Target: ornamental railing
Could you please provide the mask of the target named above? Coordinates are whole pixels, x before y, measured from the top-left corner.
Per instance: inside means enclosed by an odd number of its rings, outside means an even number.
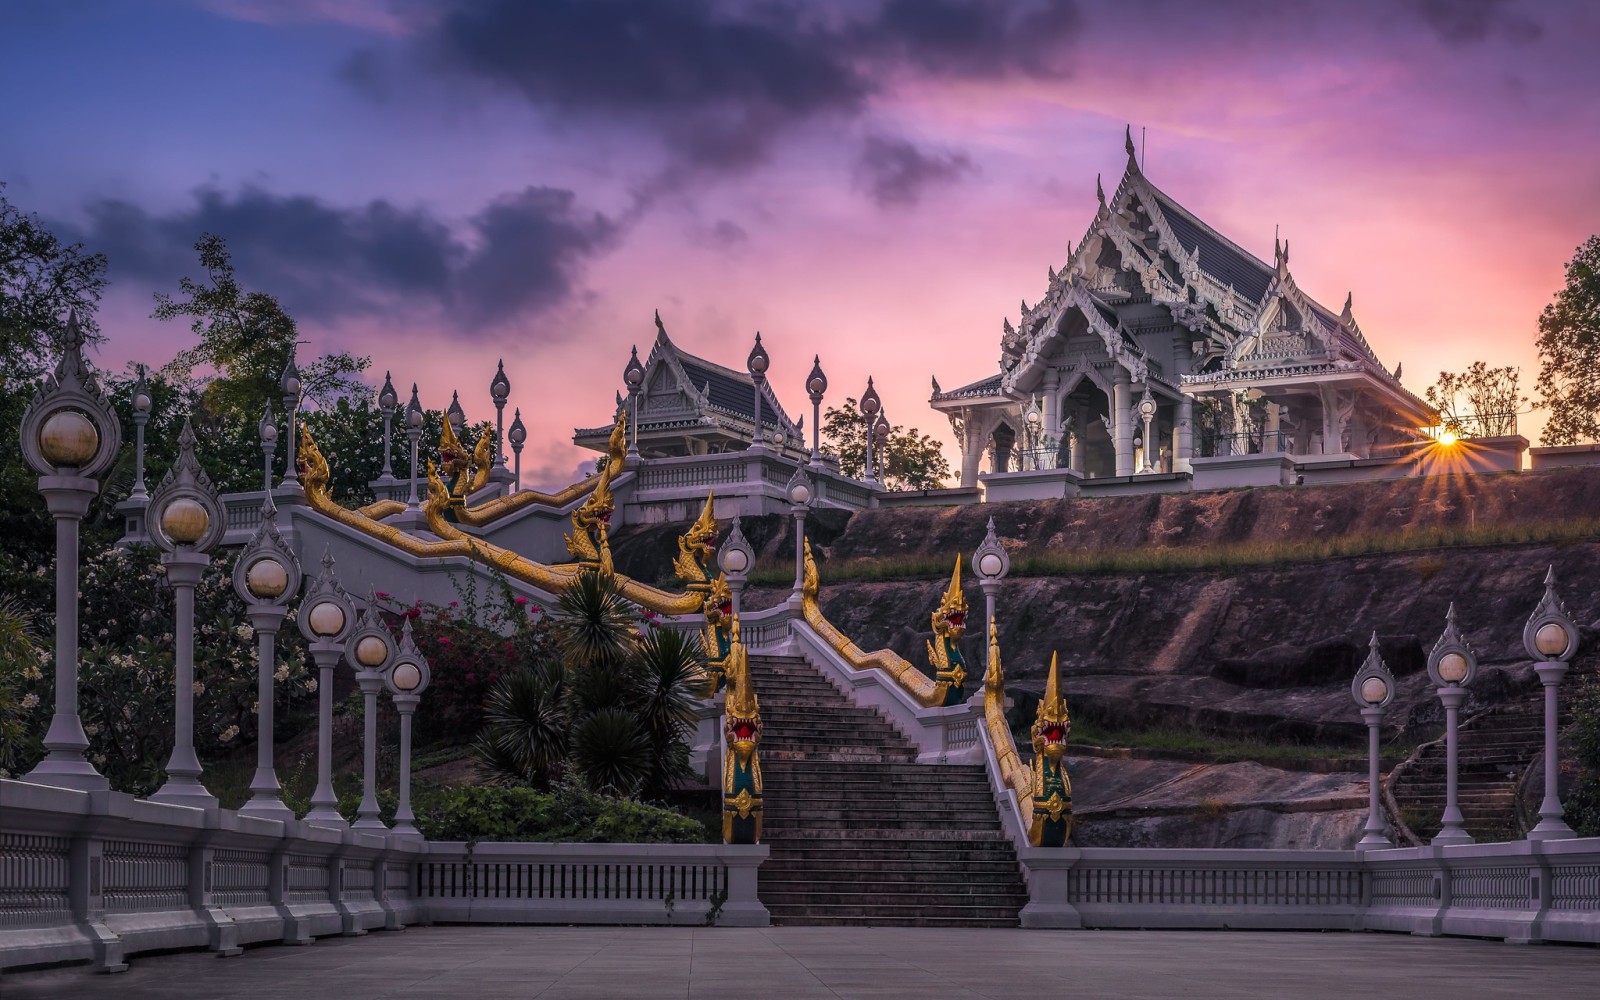
[[[1246,456],[1246,455],[1288,453],[1291,446],[1291,436],[1281,431],[1271,432],[1256,430],[1247,432],[1229,434],[1203,432],[1197,435],[1195,457],[1208,458]]]
[[[1514,411],[1501,412],[1471,413],[1444,416],[1439,425],[1425,429],[1427,433],[1437,440],[1445,440],[1447,435],[1452,439],[1515,436],[1518,432],[1518,413]]]

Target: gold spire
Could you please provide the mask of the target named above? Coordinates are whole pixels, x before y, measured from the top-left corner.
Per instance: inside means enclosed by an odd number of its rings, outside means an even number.
[[[1053,651],[1044,694],[1039,704],[1037,718],[1039,723],[1067,724],[1068,720],[1067,706],[1059,691],[1059,679],[1058,654]]]

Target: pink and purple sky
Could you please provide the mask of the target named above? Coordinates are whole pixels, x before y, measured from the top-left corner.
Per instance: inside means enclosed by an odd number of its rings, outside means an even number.
[[[164,363],[192,339],[186,328],[150,320],[151,294],[196,271],[191,245],[203,230],[226,236],[245,284],[277,295],[299,320],[309,353],[348,348],[440,408],[460,388],[469,418],[492,417],[486,386],[503,356],[530,433],[524,480],[545,487],[571,482],[582,459],[570,429],[606,422],[630,344],[649,347],[656,308],[682,347],[739,367],[755,330],[765,335],[775,387],[792,415],[809,414],[801,384],[819,353],[838,401],[874,376],[892,420],[952,439],[926,402],[933,374],[948,388],[995,372],[1001,321],[1044,293],[1047,265],[1059,266],[1093,217],[1095,174],[1113,187],[1123,167],[1122,128],[1146,134],[1145,171],[1157,185],[1244,247],[1270,260],[1274,227],[1290,240],[1298,284],[1335,310],[1353,290],[1356,317],[1380,356],[1420,394],[1439,372],[1481,359],[1536,374],[1535,324],[1575,247],[1600,227],[1600,4],[1581,0],[1347,0],[1320,4],[1233,0],[810,0],[9,0],[0,45],[0,177],[12,202],[111,258],[100,364]]]

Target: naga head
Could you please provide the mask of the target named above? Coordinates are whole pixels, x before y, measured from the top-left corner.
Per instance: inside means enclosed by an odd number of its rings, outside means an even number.
[[[1044,694],[1038,706],[1036,718],[1031,730],[1032,744],[1036,755],[1058,764],[1066,752],[1071,730],[1071,723],[1066,704],[1059,691],[1059,675],[1057,655],[1053,652]]]
[[[621,473],[626,451],[626,429],[627,419],[626,408],[620,409],[608,441],[607,453],[608,457],[607,466],[613,475]]]
[[[468,492],[475,492],[487,484],[492,470],[494,447],[493,437],[489,434],[484,432],[479,438],[472,454],[471,462],[473,473]]]
[[[814,604],[818,598],[820,590],[820,581],[808,537],[804,542],[802,594],[804,600]]]
[[[307,425],[302,421],[299,425],[299,450],[297,456],[298,473],[308,497],[324,498],[328,496],[331,476],[329,464],[316,444]]]
[[[714,551],[717,539],[717,529],[714,510],[714,494],[709,492],[702,512],[683,537],[686,548],[695,553],[697,558],[704,564]]]
[[[726,667],[728,692],[724,708],[724,733],[729,751],[741,760],[748,760],[758,745],[762,731],[759,702],[751,684],[747,653],[740,637],[738,621],[736,617],[732,621],[732,639]]]
[[[725,575],[720,575],[712,580],[703,606],[703,610],[707,623],[713,626],[718,626],[732,617],[732,594]]]
[[[932,627],[936,635],[954,641],[964,635],[967,606],[961,587],[961,559],[958,552],[950,585],[944,594],[939,606],[932,615]]]

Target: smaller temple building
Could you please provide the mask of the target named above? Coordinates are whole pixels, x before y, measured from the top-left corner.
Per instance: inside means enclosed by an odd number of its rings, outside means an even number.
[[[749,449],[754,436],[756,383],[748,372],[733,370],[681,350],[669,337],[658,312],[655,317],[656,335],[634,395],[637,442],[638,454],[645,459],[714,455]],[[764,444],[770,453],[803,462],[811,455],[804,436],[803,420],[790,420],[767,380],[761,381],[761,421]],[[618,393],[615,409],[606,423],[573,431],[574,444],[605,454],[616,414],[629,408],[631,400]],[[638,362],[636,347],[630,365]]]
[[[1095,218],[1060,270],[1049,268],[1046,292],[1033,306],[1023,301],[1019,323],[1003,322],[998,373],[945,392],[935,379],[931,405],[950,419],[961,451],[961,486],[976,486],[985,455],[990,474],[1056,472],[1075,482],[1165,474],[1186,481],[1201,461],[1255,456],[1335,462],[1400,457],[1431,441],[1421,430],[1436,423],[1438,414],[1382,364],[1355,319],[1350,296],[1336,313],[1303,292],[1290,271],[1288,241],[1277,242],[1270,265],[1234,244],[1151,183],[1138,164],[1129,134],[1125,175],[1109,199],[1098,181]],[[1297,461],[1272,462],[1291,473]]]

